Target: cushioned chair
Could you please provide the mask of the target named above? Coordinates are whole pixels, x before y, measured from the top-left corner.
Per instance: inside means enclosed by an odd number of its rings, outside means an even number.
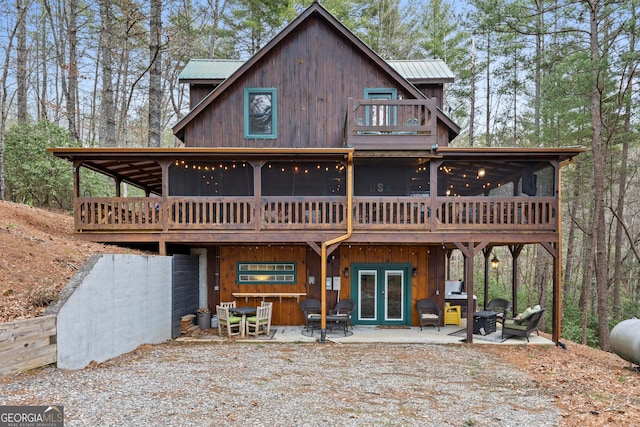
[[[321,307],[321,303],[319,300],[311,298],[306,298],[300,305],[300,309],[303,311],[305,319],[305,330],[307,331],[311,328],[319,326],[320,321]]]
[[[269,337],[270,333],[271,315],[272,307],[270,304],[265,306],[257,307],[255,316],[250,316],[246,318],[247,335],[252,335],[256,337],[261,334],[265,334]]]
[[[218,321],[218,331],[220,336],[223,336],[223,329],[226,330],[227,335],[230,337],[234,335],[239,335],[242,321],[242,317],[238,316],[234,316],[230,315],[227,307],[218,306],[216,306],[216,310]]]
[[[236,308],[236,301],[231,301],[233,302],[220,302],[219,306],[226,308]]]
[[[513,336],[524,336],[529,343],[529,336],[531,332],[536,331],[539,336],[538,326],[539,322],[545,310],[537,306],[534,308],[527,308],[520,316],[515,318],[505,319],[502,329],[502,338]]]
[[[432,326],[437,327],[438,331],[440,331],[439,326],[441,322],[442,313],[438,304],[434,300],[428,299],[421,299],[416,302],[416,307],[420,321],[420,330],[422,330],[423,326]]]
[[[341,300],[337,302],[333,310],[328,313],[331,315],[341,315],[343,314],[347,316],[347,327],[353,329],[351,321],[352,314],[355,310],[356,306],[355,301],[348,299],[344,299],[346,300]]]
[[[497,298],[492,300],[488,303],[486,307],[486,311],[491,311],[499,313],[496,319],[498,323],[504,324],[504,322],[507,317],[507,312],[511,309],[512,305],[510,301],[505,299]]]

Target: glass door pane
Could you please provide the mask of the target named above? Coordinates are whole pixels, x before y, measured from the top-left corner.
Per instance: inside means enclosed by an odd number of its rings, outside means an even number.
[[[401,270],[385,270],[385,290],[384,294],[385,314],[385,321],[400,321],[404,320],[404,272]]]
[[[358,320],[375,320],[377,316],[377,272],[374,270],[360,270],[358,276]]]

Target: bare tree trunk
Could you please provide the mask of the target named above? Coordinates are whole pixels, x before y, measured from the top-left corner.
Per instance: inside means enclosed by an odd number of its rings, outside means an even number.
[[[100,124],[99,137],[100,145],[104,147],[116,147],[116,129],[113,86],[112,77],[112,59],[111,50],[113,46],[111,32],[112,28],[112,17],[111,4],[110,0],[100,0],[100,15],[102,24],[100,38],[100,51],[102,75],[102,82],[100,112]]]
[[[469,128],[469,145],[471,148],[474,144],[475,132],[475,112],[476,90],[476,59],[475,38],[472,38],[472,48],[470,86],[470,105]]]
[[[15,26],[8,35],[8,42],[5,47],[5,56],[2,70],[2,74],[0,77],[0,157],[0,200],[5,200],[5,181],[4,164],[5,142],[6,126],[8,117],[7,86],[7,82],[11,57],[11,53],[13,48],[13,42],[15,38],[17,29]]]
[[[149,43],[150,57],[149,92],[149,112],[148,147],[161,147],[161,117],[162,109],[161,64],[160,40],[162,29],[162,24],[161,20],[162,8],[161,0],[151,0],[150,5],[150,45]]]
[[[539,297],[538,303],[542,306],[544,306],[545,301],[548,290],[547,282],[548,280],[548,266],[552,263],[547,259],[549,255],[545,248],[541,245],[536,245],[535,264],[535,282]],[[544,329],[544,318],[540,318],[540,326],[543,331]]]
[[[489,147],[491,146],[491,130],[490,132],[491,115],[490,78],[490,74],[491,66],[490,68],[491,50],[491,35],[490,31],[487,31],[487,58],[486,81],[486,124],[486,146]]]
[[[41,25],[38,43],[39,47],[38,49],[41,53],[39,54],[40,60],[40,72],[38,86],[40,92],[38,95],[38,100],[37,115],[38,121],[47,120],[48,116],[48,111],[47,106],[48,100],[48,96],[47,92],[48,88],[48,61],[45,60],[46,56],[47,36],[47,28],[46,19],[43,17],[40,24]]]
[[[211,34],[209,46],[209,58],[216,58],[217,36],[217,31],[223,16],[225,10],[227,5],[227,0],[208,0],[209,9],[210,9],[212,13],[211,30]]]
[[[609,330],[609,311],[607,273],[606,227],[604,211],[605,175],[605,163],[604,148],[602,140],[602,100],[600,71],[601,70],[598,35],[598,16],[600,4],[598,0],[589,0],[590,14],[590,45],[592,81],[591,100],[592,131],[593,181],[595,206],[593,228],[596,252],[595,263],[595,271],[597,290],[599,334],[599,346],[606,351],[610,351]]]
[[[624,217],[624,211],[626,196],[628,164],[628,158],[630,137],[624,137],[622,145],[620,173],[618,183],[618,190],[616,211],[615,251],[614,260],[613,291],[613,300],[614,314],[620,314],[621,299],[620,301],[622,274],[621,270],[622,264],[622,244],[624,231],[622,221]],[[625,90],[624,105],[624,114],[623,135],[631,135],[632,95]],[[635,31],[629,31],[629,57],[635,57]],[[632,87],[631,81],[635,72],[635,66],[630,60],[626,74],[630,80],[630,84],[626,87]],[[635,8],[631,8],[632,17],[631,22],[636,23]],[[635,243],[630,242],[631,246]]]
[[[77,100],[78,86],[78,75],[77,52],[78,45],[77,32],[78,0],[69,0],[69,15],[67,32],[69,55],[68,78],[68,90],[66,94],[66,98],[67,102],[66,107],[67,112],[68,128],[72,138],[76,141],[80,141],[80,137],[78,129],[78,104]]]
[[[17,105],[17,119],[19,123],[23,123],[27,121],[28,116],[27,107],[27,55],[26,40],[27,36],[26,31],[26,20],[28,8],[28,0],[16,0],[17,20],[17,53],[16,57],[17,73],[16,77],[17,85],[16,99]]]

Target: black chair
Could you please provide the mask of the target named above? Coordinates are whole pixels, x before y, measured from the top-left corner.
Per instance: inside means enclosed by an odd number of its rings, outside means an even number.
[[[434,300],[428,299],[421,299],[417,301],[416,306],[418,313],[420,321],[420,330],[422,330],[423,326],[435,326],[440,331],[439,325],[440,325],[442,317],[442,312],[438,304]]]
[[[527,316],[527,308],[521,318],[506,319],[503,324],[502,333],[502,338],[513,336],[524,336],[529,343],[529,336],[531,332],[536,331],[539,336],[538,326],[540,319],[541,319],[545,309],[540,309]]]
[[[346,315],[347,327],[353,329],[351,320],[352,314],[355,310],[356,306],[355,301],[348,299],[344,299],[346,300],[341,300],[337,302],[333,310],[330,311],[329,315]]]
[[[497,298],[492,300],[488,303],[486,307],[486,311],[491,311],[499,313],[496,319],[498,323],[504,324],[504,322],[507,317],[508,311],[511,310],[512,305],[510,301],[505,299]]]
[[[314,327],[319,327],[321,311],[321,303],[319,300],[311,298],[306,298],[300,305],[300,309],[303,311],[305,319],[305,330],[308,331],[310,327],[312,331]]]

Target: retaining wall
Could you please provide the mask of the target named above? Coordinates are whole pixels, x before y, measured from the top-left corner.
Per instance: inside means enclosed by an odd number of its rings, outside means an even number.
[[[171,339],[171,257],[110,254],[112,255],[93,255],[64,288],[57,303],[47,309],[46,314],[57,315],[57,366],[62,369],[82,369],[93,361],[101,362],[131,351],[143,344],[155,344]]]

